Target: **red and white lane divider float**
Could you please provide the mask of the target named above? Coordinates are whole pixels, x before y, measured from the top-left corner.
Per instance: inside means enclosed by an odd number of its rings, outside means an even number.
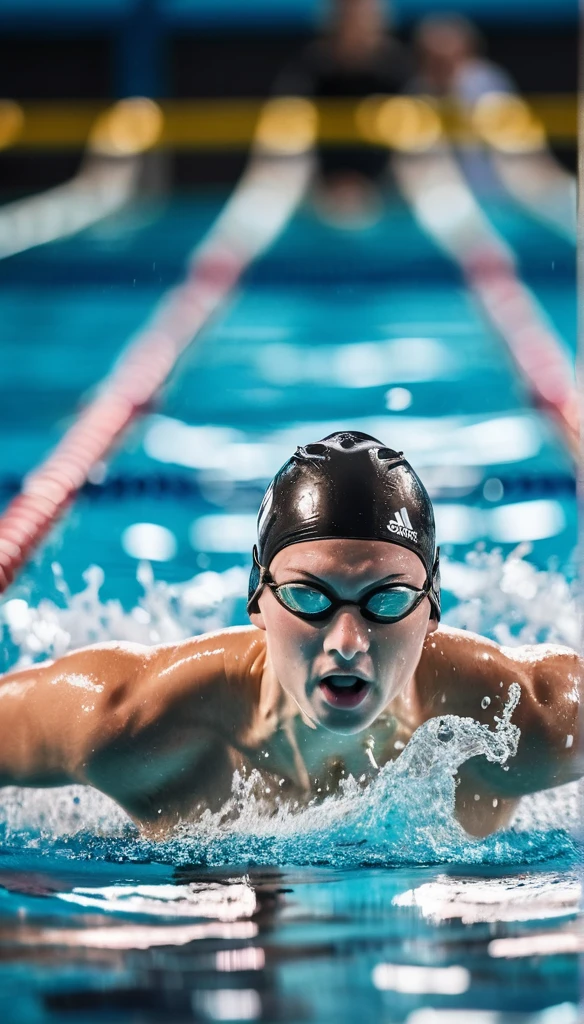
[[[225,253],[204,256],[191,271],[185,283],[175,290],[166,307],[133,343],[122,359],[102,385],[97,396],[83,411],[45,462],[26,478],[21,493],[12,501],[0,520],[0,591],[10,583],[15,573],[69,504],[88,478],[94,466],[100,463],[134,418],[148,406],[172,370],[179,356],[232,288],[244,267],[243,263]]]
[[[535,405],[550,415],[559,427],[573,455],[577,458],[579,450],[579,400],[572,366],[561,342],[545,321],[529,291],[519,280],[514,266],[497,253],[478,252],[462,264],[470,287],[505,342],[529,390]]]
[[[134,197],[138,190],[145,156],[159,141],[163,128],[163,115],[159,106],[150,99],[138,97],[121,100],[98,115],[90,129],[79,171],[69,180],[55,187],[4,205],[0,207],[0,259],[76,234],[119,211]],[[0,102],[0,143],[3,135],[2,125],[10,117],[13,123],[18,106]],[[22,124],[18,123],[10,140],[11,145],[17,144],[21,131],[26,131],[26,118],[20,114]]]
[[[421,226],[459,266],[473,295],[505,344],[530,392],[534,404],[552,417],[575,458],[579,456],[580,406],[573,366],[562,341],[555,332],[533,294],[520,279],[513,253],[488,220],[467,185],[452,155],[444,145],[415,156],[400,156],[395,162],[396,173],[400,186]]]
[[[26,478],[21,493],[14,498],[0,518],[0,592],[5,589],[90,476],[94,467],[102,463],[118,439],[141,412],[148,409],[182,354],[229,295],[244,271],[279,235],[304,193],[312,170],[311,146],[313,135],[306,129],[311,105],[302,100],[276,101],[268,105],[258,127],[258,138],[250,166],[206,238],[194,249],[184,281],[164,296],[150,321],[132,342],[98,390],[97,396],[83,411],[48,458]]]

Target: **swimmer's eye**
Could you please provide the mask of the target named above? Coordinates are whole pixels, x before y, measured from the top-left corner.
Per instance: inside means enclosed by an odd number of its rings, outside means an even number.
[[[277,596],[284,605],[292,611],[308,615],[317,615],[327,611],[332,605],[331,600],[322,592],[314,588],[301,584],[283,584],[277,588]]]
[[[396,586],[375,593],[367,600],[365,606],[366,610],[377,617],[384,619],[392,619],[401,617],[408,612],[419,598],[420,591],[406,586]]]

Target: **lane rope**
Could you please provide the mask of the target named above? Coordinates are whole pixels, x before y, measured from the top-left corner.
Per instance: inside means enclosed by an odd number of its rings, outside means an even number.
[[[72,178],[53,188],[0,206],[0,260],[32,248],[76,234],[121,210],[137,193],[145,156],[156,144],[163,129],[163,115],[158,105],[150,99],[138,97],[119,101],[93,119],[87,135],[83,137],[85,148],[80,168]],[[3,125],[11,108],[0,102],[0,148],[17,145],[19,140],[18,130],[2,147]]]
[[[298,147],[295,155],[282,160],[277,150],[258,148],[254,159],[211,230],[192,253],[183,282],[166,293],[142,331],[138,333],[99,388],[98,392],[44,462],[25,478],[22,488],[0,518],[0,594],[6,587],[92,475],[92,470],[102,463],[118,439],[140,413],[147,411],[180,357],[232,291],[244,271],[277,237],[304,193],[312,168],[309,139],[307,146]]]
[[[159,315],[133,342],[122,359],[102,384],[96,397],[83,411],[47,459],[25,479],[21,491],[12,501],[0,519],[0,592],[6,588],[20,568],[89,478],[93,467],[102,462],[117,440],[139,413],[146,409],[171,372],[180,356],[232,288],[244,268],[244,263],[227,253],[207,253],[192,266],[184,283],[176,289]]]
[[[579,417],[579,400],[570,362],[561,342],[544,321],[528,289],[519,281],[514,267],[497,253],[484,252],[467,259],[462,264],[470,287],[479,300],[489,318],[505,342],[521,376],[527,385],[535,405],[550,416],[557,424],[572,454],[578,459],[580,430]]]
[[[99,482],[90,480],[83,485],[82,492],[84,499],[90,502],[114,503],[146,497],[161,501],[168,499],[174,502],[198,500],[207,506],[206,491],[194,472],[172,472],[161,470],[156,472],[136,473],[112,473]],[[543,497],[574,497],[576,493],[576,481],[574,475],[566,472],[550,472],[542,474],[500,475],[482,479],[464,493],[464,502],[481,503],[485,500],[484,489],[488,480],[494,480],[501,493],[501,498],[530,500]],[[268,481],[263,479],[245,481],[237,481],[234,486],[235,491],[247,496],[253,495],[258,504],[264,493]],[[450,502],[459,498],[460,494],[447,485],[433,480],[428,490],[433,500]],[[11,496],[20,492],[23,482],[16,476],[7,475],[0,478],[0,495]]]
[[[394,164],[400,186],[421,226],[457,264],[467,283],[469,294],[473,296],[505,345],[535,405],[554,421],[575,460],[579,459],[580,405],[573,367],[564,346],[530,289],[521,281],[513,252],[489,221],[465,181],[451,153],[442,144],[432,152],[416,158],[402,156]]]

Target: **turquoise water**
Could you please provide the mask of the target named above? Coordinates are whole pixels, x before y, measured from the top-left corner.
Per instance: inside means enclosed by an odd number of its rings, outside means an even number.
[[[87,489],[72,513],[10,593],[3,609],[5,667],[21,656],[39,657],[108,636],[153,642],[245,620],[243,597],[255,514],[265,482],[295,446],[347,424],[371,431],[407,453],[433,493],[445,559],[446,618],[508,642],[546,640],[577,644],[578,628],[573,588],[576,509],[572,466],[555,428],[533,409],[500,340],[491,332],[454,270],[415,225],[405,208],[395,203],[379,226],[357,235],[328,228],[302,212],[185,357],[159,402],[116,455],[103,482]],[[423,779],[383,770],[363,793],[358,787],[301,814],[268,811],[252,780],[236,782],[232,805],[240,817],[216,816],[162,844],[144,843],[111,804],[90,791],[5,792],[0,840],[0,1013],[3,1020],[59,1021],[274,1020],[447,1022],[525,1020],[561,1024],[577,1020],[577,958],[572,935],[577,909],[576,793],[573,788],[525,802],[512,829],[482,842],[470,841],[452,819],[452,766],[441,762]],[[221,205],[221,196],[207,196],[125,215],[80,237],[6,261],[0,292],[4,373],[0,384],[1,496],[6,501],[23,475],[61,434],[80,401],[148,316]],[[488,212],[517,252],[522,273],[568,351],[576,351],[574,257],[568,245],[514,210],[494,202]],[[141,557],[150,559],[151,570],[136,571]],[[102,568],[82,578],[92,561]]]

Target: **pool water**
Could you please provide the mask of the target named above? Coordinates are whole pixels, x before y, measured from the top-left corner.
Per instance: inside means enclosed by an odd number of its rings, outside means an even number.
[[[357,235],[328,227],[302,211],[180,363],[163,395],[8,595],[0,614],[4,626],[3,667],[106,637],[156,642],[245,621],[244,593],[256,512],[266,482],[294,447],[345,425],[365,430],[407,453],[435,499],[439,538],[443,546],[446,619],[510,643],[544,640],[578,644],[578,620],[573,583],[577,521],[573,467],[554,426],[534,409],[500,339],[490,329],[452,266],[419,229],[404,206],[393,200],[380,224]],[[470,841],[452,819],[453,770],[441,763],[424,779],[381,771],[364,792],[358,786],[299,814],[266,809],[253,780],[235,780],[233,803],[240,817],[214,816],[160,844],[145,843],[110,802],[89,790],[4,791],[0,829],[0,1019],[10,1021],[302,1020],[423,1024],[456,1021],[566,1023],[578,1020],[578,905],[577,786],[524,801],[512,829],[481,842]],[[131,211],[82,235],[5,261],[0,296],[3,330],[0,426],[3,448],[0,496],[6,502],[23,476],[61,435],[80,402],[147,318],[220,207],[223,196],[211,194]],[[497,198],[487,211],[516,252],[522,275],[569,353],[576,345],[574,253],[566,243]]]
[[[569,1007],[578,1001],[578,983],[574,955],[541,956],[522,953],[518,936],[531,933],[534,912],[543,914],[537,925],[541,935],[559,929],[577,913],[578,889],[562,870],[561,862],[532,871],[482,872],[470,869],[379,868],[333,871],[317,867],[215,871],[191,865],[174,869],[147,865],[88,865],[49,859],[44,863],[27,859],[3,868],[2,883],[9,890],[3,904],[19,902],[20,918],[6,947],[7,913],[2,922],[4,957],[0,1003],[3,1020],[45,1021],[134,1020],[430,1021],[442,1022],[466,1019],[452,1010],[472,1006],[472,1021],[553,1020],[546,1008],[556,1005],[556,1021],[578,1020]],[[492,1013],[503,1005],[513,1016]]]

